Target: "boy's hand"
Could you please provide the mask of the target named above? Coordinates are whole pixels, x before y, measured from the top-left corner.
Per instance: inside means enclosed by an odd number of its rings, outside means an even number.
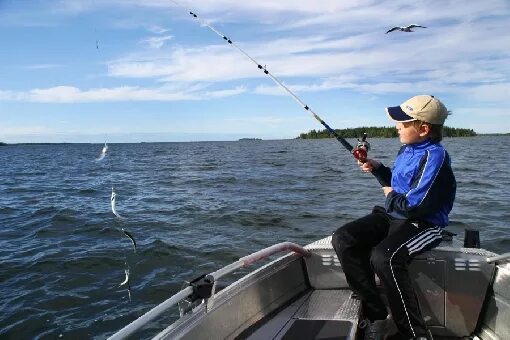
[[[384,193],[385,197],[386,196],[391,192],[393,191],[393,188],[391,187],[382,187],[382,189]]]
[[[379,161],[367,158],[365,162],[366,163],[360,163],[362,162],[358,161],[358,165],[359,165],[361,170],[366,173],[372,172],[375,168],[379,167],[381,164]]]

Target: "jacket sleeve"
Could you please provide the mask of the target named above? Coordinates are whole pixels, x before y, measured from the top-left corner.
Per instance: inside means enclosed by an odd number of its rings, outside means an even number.
[[[391,180],[392,172],[390,168],[385,166],[382,163],[380,166],[374,169],[373,169],[372,173],[383,187],[386,187],[391,186]]]
[[[411,185],[411,189],[405,193],[390,192],[386,198],[385,205],[387,212],[395,212],[408,218],[421,218],[430,214],[438,211],[444,203],[446,194],[443,190],[451,183],[449,157],[444,149],[428,150],[421,160],[417,172]]]
[[[381,162],[381,165],[375,169],[373,169],[372,173],[383,187],[387,187],[391,186],[392,170],[388,167],[384,166]],[[405,145],[403,145],[399,150],[397,154],[397,158],[405,149]]]

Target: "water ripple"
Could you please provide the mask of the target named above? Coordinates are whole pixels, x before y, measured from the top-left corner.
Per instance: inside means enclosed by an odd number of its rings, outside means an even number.
[[[284,140],[278,141],[230,142],[111,144],[107,158],[102,162],[94,161],[102,145],[84,144],[62,145],[14,145],[0,148],[0,162],[4,165],[0,177],[0,292],[0,336],[4,338],[103,338],[136,318],[180,289],[184,281],[215,270],[250,253],[277,242],[289,241],[305,244],[330,234],[341,225],[370,211],[373,205],[381,205],[383,201],[379,185],[372,176],[361,173],[350,155],[342,150],[335,140]],[[483,161],[487,144],[500,151],[498,159],[509,159],[509,137],[448,138],[444,143],[452,157],[452,164],[458,180],[458,192],[449,229],[462,236],[465,228],[480,229],[482,246],[496,252],[508,252],[510,247],[510,224],[507,162]],[[371,156],[390,165],[399,147],[397,139],[372,139]],[[128,300],[126,289],[117,285],[123,281],[126,264],[131,270],[132,302]],[[116,187],[118,211],[128,219],[119,220],[110,212],[111,187]],[[161,327],[177,318],[178,310],[173,310],[166,318],[155,322],[149,328]],[[130,240],[120,231],[123,227],[137,239],[138,250],[135,254]],[[225,279],[225,284],[243,275],[247,268]]]

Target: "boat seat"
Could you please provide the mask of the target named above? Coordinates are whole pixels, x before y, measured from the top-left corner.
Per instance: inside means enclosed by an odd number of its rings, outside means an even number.
[[[458,337],[469,336],[474,332],[483,304],[485,296],[495,269],[495,265],[487,263],[486,258],[496,255],[483,249],[464,248],[458,239],[446,242],[442,242],[438,247],[420,254],[411,261],[409,268],[410,276],[413,281],[423,315],[429,327],[435,335]],[[331,289],[345,289],[349,288],[340,264],[332,247],[330,235],[305,247],[313,253],[311,257],[305,258],[306,268],[311,287],[316,290]]]

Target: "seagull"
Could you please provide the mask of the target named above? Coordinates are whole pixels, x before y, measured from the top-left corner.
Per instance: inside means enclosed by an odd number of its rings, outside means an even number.
[[[403,27],[399,27],[397,26],[392,28],[386,32],[386,34],[391,32],[396,31],[411,32],[415,32],[411,29],[414,28],[418,27],[423,28],[428,28],[420,25],[412,24],[411,25]]]

